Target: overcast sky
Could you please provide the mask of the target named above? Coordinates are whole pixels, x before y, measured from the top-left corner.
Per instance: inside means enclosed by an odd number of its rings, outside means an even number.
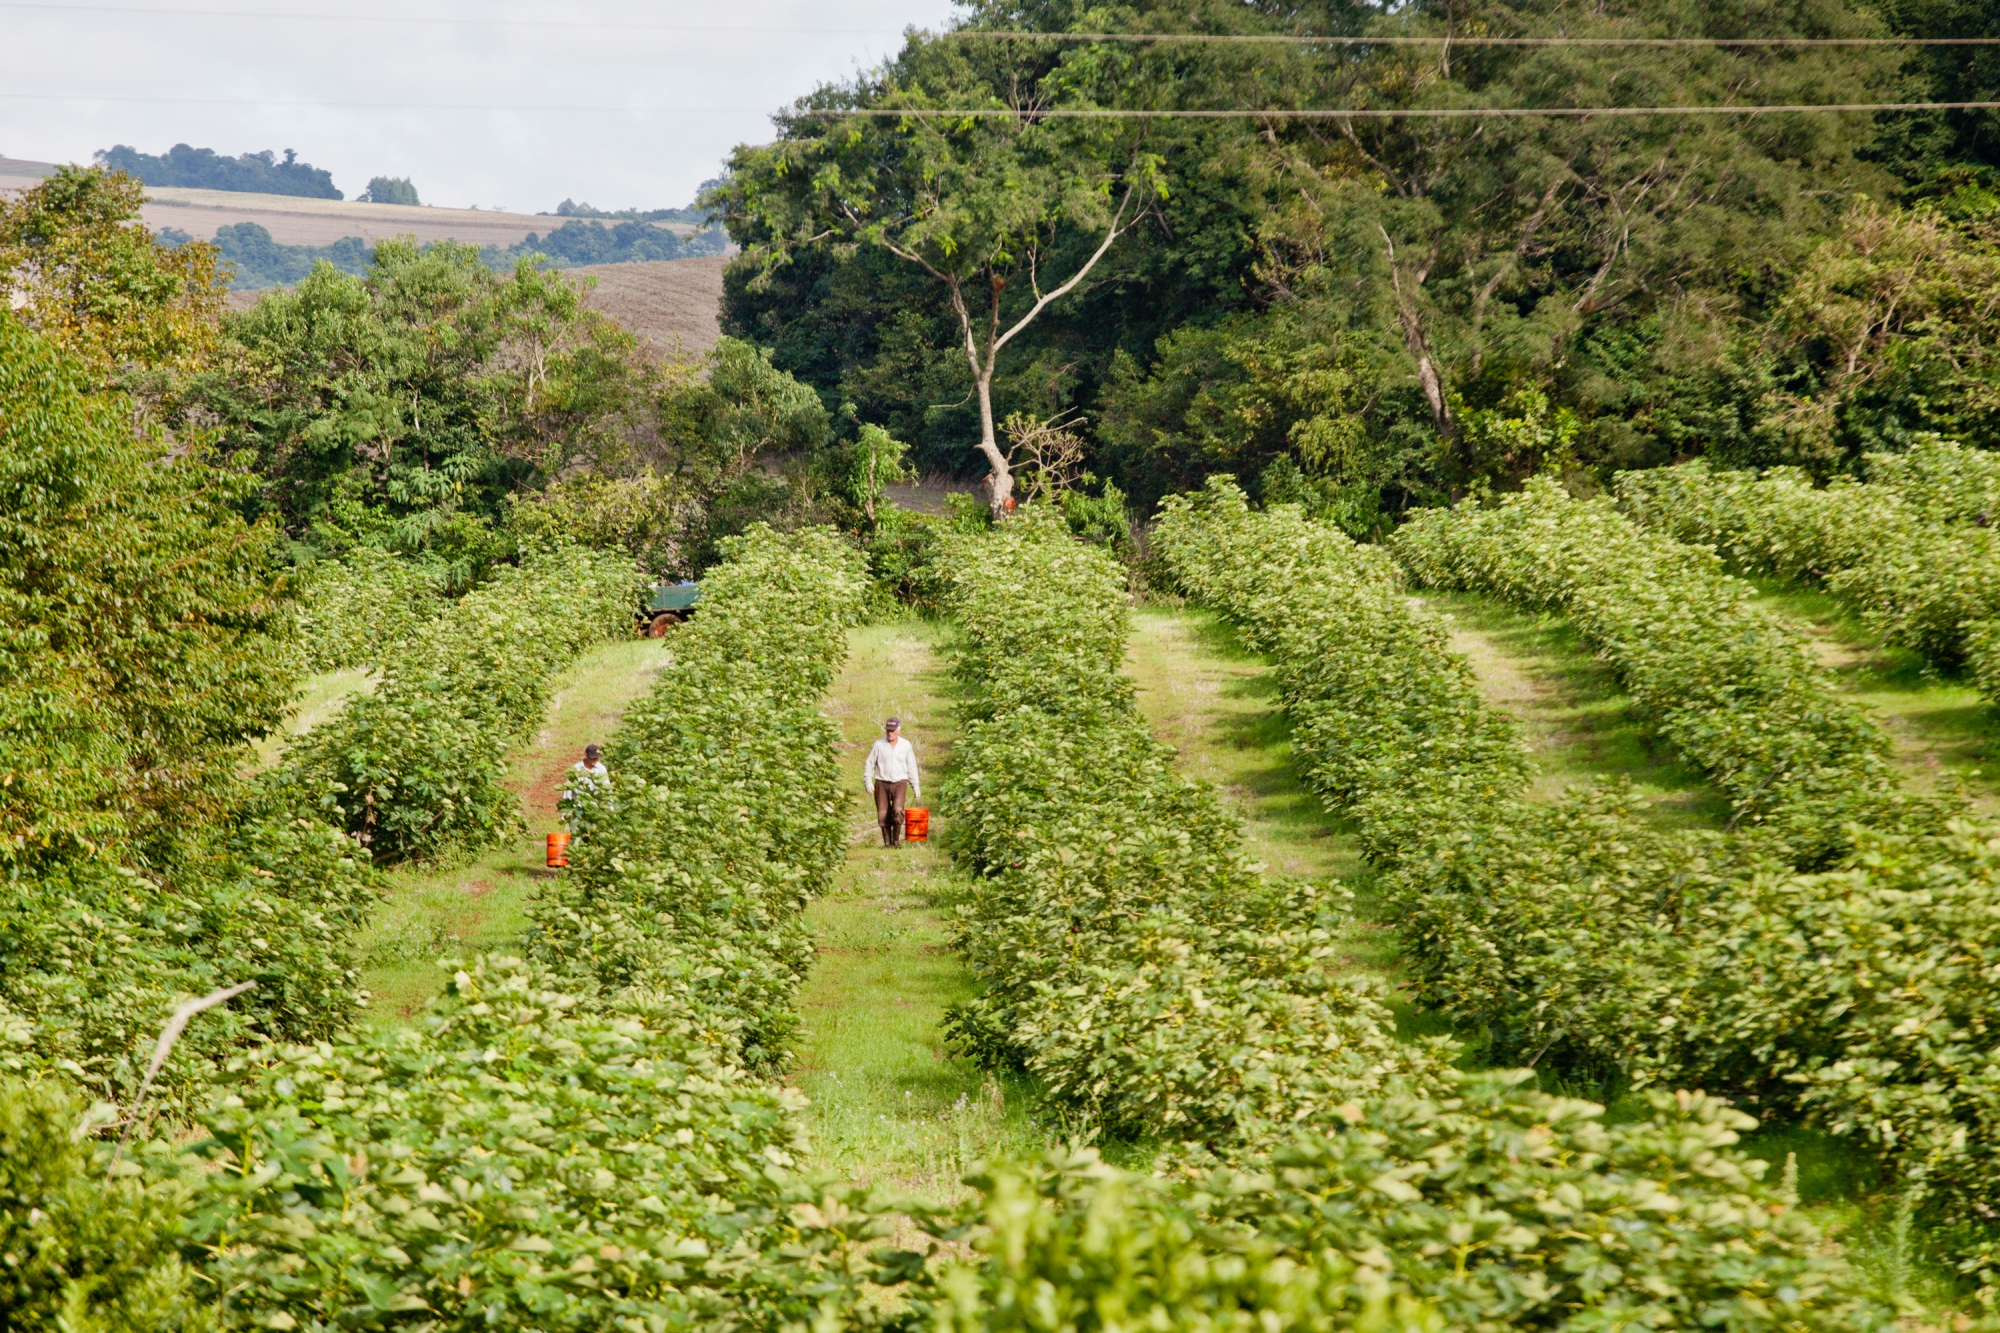
[[[353,199],[376,174],[411,177],[426,203],[544,212],[566,197],[608,208],[685,205],[736,143],[770,140],[769,113],[821,82],[846,78],[897,50],[904,26],[938,27],[952,16],[951,0],[591,0],[571,6],[492,0],[105,0],[95,3],[0,1],[0,155],[48,161],[89,161],[92,153],[121,142],[156,154],[181,141],[227,153],[294,148]]]

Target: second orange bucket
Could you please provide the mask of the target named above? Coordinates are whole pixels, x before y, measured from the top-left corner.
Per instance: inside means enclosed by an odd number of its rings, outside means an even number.
[[[917,842],[927,842],[928,832],[929,810],[924,807],[907,807],[905,813],[904,839],[908,841]]]
[[[546,863],[548,867],[567,867],[569,863],[567,852],[568,845],[572,835],[564,831],[547,834],[547,856]]]

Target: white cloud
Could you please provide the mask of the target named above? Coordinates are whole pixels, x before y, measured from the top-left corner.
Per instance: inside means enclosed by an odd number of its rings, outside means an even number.
[[[87,162],[93,152],[122,142],[155,154],[180,141],[230,154],[288,147],[327,170],[351,200],[374,174],[412,177],[427,203],[543,211],[566,196],[606,207],[683,205],[737,143],[770,139],[769,113],[822,82],[846,78],[898,49],[903,26],[938,27],[951,17],[951,0],[739,0],[732,4],[604,0],[585,7],[433,0],[399,11],[391,0],[128,0],[163,13],[94,11],[53,0],[48,8],[0,7],[0,153],[18,158]],[[460,22],[468,18],[734,27],[764,31],[664,31],[635,28],[507,26]],[[391,109],[383,103],[497,107],[502,110]],[[444,20],[440,23],[370,22],[368,14]],[[334,21],[277,15],[338,14],[351,4],[357,15]],[[535,107],[608,107],[622,110],[554,111]],[[254,9],[264,18],[217,14]]]

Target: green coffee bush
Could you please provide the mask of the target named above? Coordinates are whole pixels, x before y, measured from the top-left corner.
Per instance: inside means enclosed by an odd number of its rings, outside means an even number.
[[[103,1120],[86,1116],[84,1106],[55,1084],[0,1079],[0,1328],[81,1333],[203,1333],[216,1325],[194,1273],[184,1266],[179,1253],[187,1191],[174,1183],[143,1185],[132,1162],[111,1172],[111,1150],[89,1135]]]
[[[1990,453],[1933,440],[1900,454],[1870,454],[1866,484],[1841,479],[1821,489],[1796,469],[1774,469],[1763,474],[1713,470],[1703,463],[1621,474],[1616,482],[1622,508],[1637,521],[1684,541],[1712,546],[1739,570],[1820,584],[1854,604],[1866,622],[1889,641],[1912,649],[1948,670],[1968,662],[1974,626],[2000,613],[2000,536],[1989,525],[2000,513],[2000,474]]]
[[[339,716],[298,739],[266,781],[276,798],[348,832],[379,864],[436,860],[487,846],[522,827],[518,799],[503,785],[506,751],[539,724],[555,676],[590,644],[628,632],[637,579],[628,559],[568,547],[529,554],[518,568],[505,568],[442,615],[417,626],[381,658],[382,683],[371,695],[352,699]]]
[[[949,1029],[960,1046],[992,1061],[1014,1061],[1041,1077],[1052,1092],[1112,1131],[1226,1153],[1269,1140],[1295,1124],[1324,1122],[1338,1105],[1399,1079],[1434,1080],[1450,1053],[1396,1042],[1386,999],[1375,983],[1342,972],[1332,940],[1346,908],[1341,896],[1266,882],[1243,850],[1240,829],[1206,790],[1179,777],[1138,716],[1122,666],[1126,627],[1123,572],[1103,550],[1074,541],[1059,513],[1029,506],[987,537],[963,539],[949,558],[965,645],[954,667],[974,693],[949,801],[954,855],[973,876],[958,910],[954,942],[985,984],[984,995],[953,1013]]]
[[[301,572],[299,628],[308,671],[324,672],[379,663],[388,650],[424,624],[448,612],[451,605],[436,574],[408,560],[373,547],[356,547],[339,560],[320,561]]]
[[[837,763],[837,730],[815,705],[845,654],[845,629],[859,614],[868,583],[858,555],[824,529],[782,535],[762,526],[724,544],[728,559],[706,576],[700,611],[674,635],[672,662],[651,692],[629,708],[605,755],[614,774],[612,798],[593,805],[591,834],[572,847],[570,873],[534,906],[531,955],[561,970],[578,988],[671,1000],[703,1029],[706,1041],[754,1069],[780,1064],[799,1024],[793,999],[814,955],[800,913],[826,887],[845,852],[847,783]]]
[[[367,1029],[338,1044],[286,1048],[207,1114],[209,1168],[192,1226],[230,1326],[322,1330],[422,1325],[450,1329],[587,1330],[717,1327],[779,1328],[855,1302],[864,1265],[850,1263],[854,1246],[883,1230],[876,1217],[796,1182],[791,1171],[804,1148],[796,1096],[756,1085],[710,1050],[670,1007],[613,1007],[552,988],[553,978],[516,960],[487,958],[457,972],[446,994],[412,1027]]]

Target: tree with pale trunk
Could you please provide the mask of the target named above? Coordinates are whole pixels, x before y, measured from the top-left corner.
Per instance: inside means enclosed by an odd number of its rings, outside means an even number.
[[[1150,201],[1165,193],[1160,157],[1146,151],[1143,127],[1126,122],[1048,117],[1068,95],[1059,80],[1011,77],[1006,85],[974,75],[966,62],[946,60],[937,77],[914,89],[889,83],[827,92],[818,100],[842,105],[804,106],[780,120],[785,137],[772,145],[737,150],[729,179],[708,197],[725,210],[748,261],[766,278],[806,247],[880,247],[942,283],[957,321],[981,421],[977,449],[991,471],[985,496],[996,515],[1004,512],[1015,480],[997,436],[991,387],[1004,350],[1053,305],[1086,285]],[[977,116],[939,114],[945,108],[1003,112]]]

